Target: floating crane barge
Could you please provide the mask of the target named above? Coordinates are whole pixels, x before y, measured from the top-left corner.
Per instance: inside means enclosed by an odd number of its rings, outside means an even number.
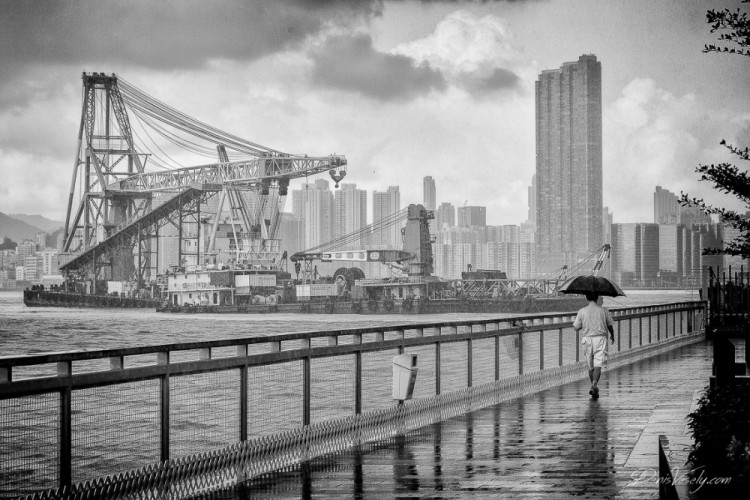
[[[343,155],[313,156],[285,153],[243,139],[196,120],[159,101],[115,75],[84,73],[82,115],[67,211],[61,268],[65,285],[48,291],[37,285],[23,294],[27,306],[108,307],[149,307],[166,312],[244,312],[359,313],[364,314],[482,312],[534,312],[575,310],[583,303],[579,298],[557,297],[556,289],[563,279],[509,280],[500,271],[465,272],[461,280],[448,280],[433,276],[433,256],[429,222],[435,215],[420,205],[412,205],[373,224],[320,246],[287,257],[277,236],[290,180],[327,172],[337,185],[347,173],[347,160]],[[217,162],[195,166],[178,165],[157,142],[150,149],[144,139],[159,136],[180,148],[216,158]],[[366,235],[402,224],[403,248],[363,248],[356,246]],[[388,279],[368,279],[357,263],[379,263],[391,269]],[[318,277],[316,262],[348,262],[329,277]],[[231,257],[222,264],[220,239]],[[289,259],[294,264],[295,278],[285,269]],[[136,122],[146,131],[142,135],[133,130]],[[178,243],[165,249],[168,236]]]

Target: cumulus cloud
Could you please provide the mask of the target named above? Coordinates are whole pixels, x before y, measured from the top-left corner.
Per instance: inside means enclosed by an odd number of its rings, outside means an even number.
[[[721,205],[733,205],[733,201],[716,194],[707,183],[699,183],[695,168],[699,163],[715,163],[728,160],[726,152],[719,144],[722,138],[738,137],[750,124],[750,116],[727,110],[711,110],[694,94],[677,96],[661,88],[651,79],[636,78],[623,89],[621,95],[604,109],[604,202],[612,208],[616,222],[648,222],[653,220],[653,191],[657,185],[676,193],[683,191]],[[627,175],[615,174],[626,171]]]
[[[426,62],[444,72],[451,83],[470,92],[482,95],[492,91],[518,89],[522,83],[521,76],[531,77],[535,71],[520,47],[516,44],[511,30],[503,19],[493,14],[479,17],[467,11],[459,10],[448,16],[437,25],[433,33],[421,39],[399,45],[394,51]]]
[[[363,33],[353,35],[337,35],[327,38],[323,44],[312,51],[311,56],[314,63],[312,78],[314,83],[322,86],[356,92],[383,101],[408,99],[435,90],[445,89],[445,82],[441,73],[433,69],[426,63],[417,64],[411,59],[403,55],[382,53],[375,50],[370,36]]]

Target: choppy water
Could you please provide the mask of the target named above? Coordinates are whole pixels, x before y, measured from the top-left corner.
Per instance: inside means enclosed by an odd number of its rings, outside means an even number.
[[[195,341],[241,338],[298,332],[342,329],[356,327],[430,323],[467,319],[509,317],[513,314],[481,314],[475,313],[416,315],[381,315],[373,316],[349,314],[319,315],[291,314],[194,314],[188,315],[159,313],[146,309],[28,308],[23,303],[22,292],[0,291],[0,355],[7,355],[138,346]],[[699,299],[697,291],[626,291],[628,297],[606,298],[604,306],[613,308],[686,301]]]

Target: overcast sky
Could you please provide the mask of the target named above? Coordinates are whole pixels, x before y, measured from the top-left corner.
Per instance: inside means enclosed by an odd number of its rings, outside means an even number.
[[[728,160],[720,140],[750,146],[750,58],[701,53],[702,45],[715,41],[704,18],[707,8],[737,7],[739,1],[675,0],[375,1],[230,0],[30,1],[0,0],[0,212],[37,213],[63,221],[81,112],[81,72],[116,73],[134,85],[191,116],[252,141],[284,152],[314,155],[345,154],[349,162],[347,181],[369,191],[400,185],[402,205],[422,202],[422,177],[435,177],[438,202],[487,206],[489,224],[519,224],[527,218],[527,190],[535,170],[534,83],[539,73],[592,52],[601,61],[603,78],[604,201],[618,222],[652,222],[654,186],[705,197],[710,201],[739,209],[697,180],[696,165]],[[187,165],[207,163],[198,157]]]

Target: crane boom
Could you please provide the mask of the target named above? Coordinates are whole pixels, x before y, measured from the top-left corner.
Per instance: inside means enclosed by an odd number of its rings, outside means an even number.
[[[186,189],[194,184],[217,184],[243,186],[251,186],[260,184],[265,180],[270,182],[303,177],[331,170],[336,174],[346,170],[347,159],[340,155],[331,155],[326,157],[272,156],[255,158],[243,161],[225,162],[176,169],[167,171],[143,173],[136,174],[109,184],[107,190],[130,193],[166,191]]]

